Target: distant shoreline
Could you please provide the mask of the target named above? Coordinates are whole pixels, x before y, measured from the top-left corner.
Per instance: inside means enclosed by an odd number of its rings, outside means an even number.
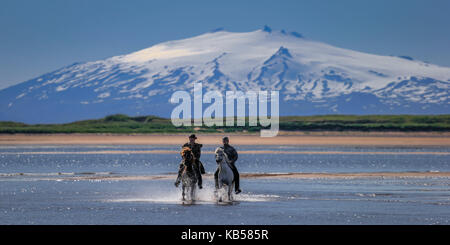
[[[207,145],[220,145],[222,136],[226,135],[230,137],[231,144],[236,145],[289,145],[308,146],[331,145],[343,145],[356,146],[360,145],[369,146],[450,146],[450,132],[281,132],[277,137],[267,138],[260,137],[259,134],[197,134],[198,142]],[[186,142],[188,134],[0,134],[0,145],[23,145],[27,144],[34,145],[38,144],[47,145],[82,145],[86,144],[91,145],[97,144],[106,145],[180,145]]]

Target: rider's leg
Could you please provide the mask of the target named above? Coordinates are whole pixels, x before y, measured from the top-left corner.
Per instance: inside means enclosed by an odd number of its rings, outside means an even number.
[[[198,176],[198,185],[201,190],[202,187],[202,176],[200,173]]]
[[[202,188],[202,177],[200,169],[199,161],[196,161],[196,168],[195,166],[194,171],[198,171],[197,172],[198,183],[197,183],[200,189]]]
[[[200,172],[201,174],[205,174],[206,173],[203,165],[201,161],[197,161],[199,162],[199,166]]]
[[[241,192],[240,188],[238,187],[240,187],[239,178],[239,173],[235,165],[234,164],[230,164],[232,170],[234,175],[235,189],[236,192]]]

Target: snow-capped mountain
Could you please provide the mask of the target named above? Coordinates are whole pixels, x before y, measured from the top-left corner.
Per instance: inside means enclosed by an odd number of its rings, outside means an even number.
[[[416,60],[406,56],[399,57],[374,55],[340,48],[305,38],[297,32],[273,31],[266,26],[264,29],[245,33],[233,33],[221,29],[187,39],[164,42],[130,54],[111,57],[104,60],[73,64],[0,91],[0,119],[30,123],[66,122],[120,113],[131,115],[154,115],[169,117],[172,110],[176,105],[168,103],[172,93],[179,90],[192,91],[194,82],[201,81],[205,90],[237,90],[241,91],[258,90],[280,90],[280,115],[341,114],[432,114],[449,113],[450,68],[439,66]]]

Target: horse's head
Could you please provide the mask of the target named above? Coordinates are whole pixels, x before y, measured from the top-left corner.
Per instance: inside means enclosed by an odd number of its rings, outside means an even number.
[[[183,148],[180,153],[186,165],[186,163],[188,164],[192,162],[193,158],[193,154],[190,148],[188,147],[183,147]]]
[[[227,157],[226,153],[225,153],[223,148],[219,147],[215,150],[215,154],[216,162],[219,163],[223,161],[223,160],[227,161]]]

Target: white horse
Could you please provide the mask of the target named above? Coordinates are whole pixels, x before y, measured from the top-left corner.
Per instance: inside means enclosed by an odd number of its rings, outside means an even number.
[[[218,191],[222,189],[223,188],[225,189],[227,193],[228,201],[231,202],[232,200],[232,193],[234,182],[234,175],[232,170],[230,166],[229,165],[229,160],[227,155],[224,151],[224,149],[219,147],[215,151],[215,156],[218,167],[219,172],[218,173],[218,180],[219,188],[217,191],[218,202],[222,202],[222,195],[218,196]]]

